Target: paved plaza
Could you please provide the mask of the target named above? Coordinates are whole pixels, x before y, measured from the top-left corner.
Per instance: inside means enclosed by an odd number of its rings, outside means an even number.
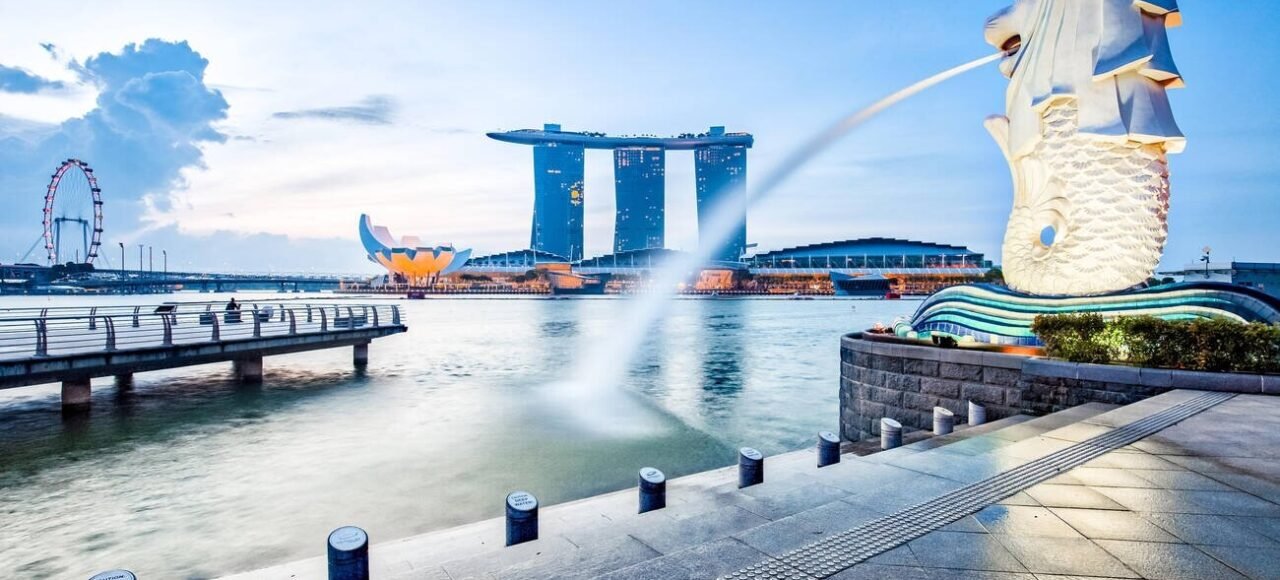
[[[1125,407],[1090,404],[1040,418],[1019,416],[864,457],[846,454],[840,464],[819,469],[812,450],[767,458],[765,484],[738,490],[735,466],[669,481],[667,509],[637,515],[634,489],[541,509],[541,540],[504,549],[501,518],[373,546],[371,556],[374,577],[395,579],[534,578],[816,578],[964,578],[1002,580],[1088,578],[1280,578],[1280,398],[1175,391]],[[237,580],[326,578],[323,557],[234,576]],[[1156,430],[1129,443],[1104,447],[1136,426]],[[991,501],[991,482],[1004,482]],[[871,545],[866,558],[850,554]]]

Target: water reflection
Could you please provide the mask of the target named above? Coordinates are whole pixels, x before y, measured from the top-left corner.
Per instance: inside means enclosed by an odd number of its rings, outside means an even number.
[[[620,300],[524,300],[430,300],[406,302],[411,332],[374,342],[366,371],[353,370],[347,348],[267,358],[261,385],[238,384],[228,363],[135,375],[133,388],[117,388],[110,378],[94,382],[91,409],[78,417],[60,412],[58,385],[0,391],[0,547],[0,568],[31,578],[87,577],[86,571],[127,565],[146,578],[207,577],[317,555],[316,541],[339,523],[359,523],[382,541],[499,515],[502,495],[514,488],[530,489],[547,505],[633,485],[636,468],[655,464],[672,477],[733,463],[735,446],[748,443],[772,454],[805,445],[813,432],[835,422],[839,334],[911,312],[912,303],[861,303],[855,319],[845,301],[679,300],[669,318],[647,335],[626,394],[649,408],[660,429],[624,436],[593,436],[577,429],[563,408],[543,405],[538,392],[584,352],[583,345],[611,339],[611,322],[628,303]]]

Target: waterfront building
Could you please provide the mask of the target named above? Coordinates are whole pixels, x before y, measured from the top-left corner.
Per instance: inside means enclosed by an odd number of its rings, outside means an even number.
[[[420,238],[416,236],[406,236],[396,239],[385,226],[374,225],[369,215],[361,215],[359,225],[359,237],[369,260],[386,268],[389,276],[415,286],[433,284],[440,277],[456,272],[465,266],[471,254],[471,249],[459,250],[450,245],[434,246],[423,246]]]
[[[807,245],[757,254],[746,261],[753,276],[775,287],[784,287],[802,290],[816,286],[831,287],[833,273],[845,276],[881,276],[888,279],[893,292],[899,294],[928,294],[941,288],[976,281],[993,267],[982,253],[971,251],[967,247],[892,238],[872,237]]]
[[[614,150],[614,161],[616,196],[616,208],[614,252],[622,252],[664,247],[665,207],[665,150],[660,147],[622,147]]]
[[[1182,270],[1176,271],[1159,272],[1159,276],[1170,277],[1179,282],[1188,282],[1211,281],[1230,283],[1255,289],[1280,299],[1280,263],[1241,262],[1231,261],[1232,262],[1189,263]]]
[[[726,241],[709,250],[713,260],[734,262],[741,259],[746,249],[746,238],[747,200],[746,193],[747,163],[746,148],[740,145],[724,144],[709,144],[695,149],[695,170],[699,231],[704,231],[717,210],[732,211],[737,222],[733,233]],[[724,134],[724,127],[712,127],[710,134],[716,136]]]

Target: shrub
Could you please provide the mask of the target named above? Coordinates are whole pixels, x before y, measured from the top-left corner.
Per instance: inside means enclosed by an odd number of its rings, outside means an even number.
[[[1170,321],[1150,316],[1121,317],[1108,322],[1096,314],[1063,314],[1037,316],[1031,328],[1044,344],[1048,356],[1076,362],[1104,363],[1116,360],[1142,366],[1225,372],[1280,372],[1280,326],[1257,323],[1244,324],[1225,319],[1202,319]]]

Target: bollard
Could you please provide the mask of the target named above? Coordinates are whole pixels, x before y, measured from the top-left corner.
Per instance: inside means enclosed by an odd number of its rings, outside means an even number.
[[[639,513],[644,513],[666,507],[666,482],[664,473],[656,468],[646,467],[639,471]]]
[[[329,580],[366,580],[370,579],[368,551],[368,535],[363,529],[353,526],[343,526],[332,531],[329,536],[327,542],[328,576]]]
[[[536,499],[532,494],[522,491],[516,491],[508,495],[506,499],[506,547],[538,539],[538,504]]]
[[[934,407],[933,412],[933,429],[934,435],[945,435],[953,432],[954,425],[954,414],[948,409],[941,407]]]
[[[94,575],[88,580],[137,580],[136,575],[130,571],[122,569],[116,569],[102,572]]]
[[[840,462],[840,444],[839,437],[833,433],[828,431],[819,432],[818,445],[818,461],[817,465],[819,468],[838,463]]]
[[[882,450],[889,450],[901,446],[902,442],[902,427],[900,423],[892,419],[886,417],[881,419],[880,427],[881,433],[881,444]]]
[[[764,479],[764,466],[763,455],[758,451],[752,448],[746,447],[740,448],[739,463],[739,482],[738,486],[740,489],[762,483]]]
[[[968,422],[970,426],[975,426],[983,424],[986,422],[986,407],[969,400],[968,405]]]

